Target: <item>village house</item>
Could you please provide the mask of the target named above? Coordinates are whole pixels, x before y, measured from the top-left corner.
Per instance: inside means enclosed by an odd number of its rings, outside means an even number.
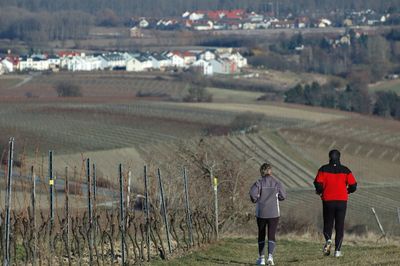
[[[305,17],[304,16],[297,18],[295,21],[295,27],[298,28],[306,28],[310,26],[310,21],[308,17]]]
[[[126,62],[126,71],[133,72],[141,72],[151,70],[149,69],[153,68],[153,63],[151,59],[144,55],[139,53],[135,54],[132,54],[130,59]]]
[[[49,63],[49,68],[55,70],[53,69],[58,69],[60,68],[61,60],[59,56],[55,55],[51,55],[47,57],[47,59]]]
[[[25,71],[29,70],[34,71],[45,71],[50,69],[49,62],[48,60],[41,56],[36,56],[34,55],[30,57],[25,56],[20,58],[19,66],[18,70],[21,71]]]
[[[70,58],[66,59],[67,63],[67,69],[70,71],[90,71],[103,70],[102,62],[101,58],[92,56],[77,56]]]
[[[248,18],[250,22],[262,22],[264,20],[264,16],[260,14],[254,13],[256,12],[252,12],[248,15],[247,19]]]
[[[211,62],[207,61],[203,59],[200,59],[198,60],[192,64],[192,66],[201,70],[201,74],[208,76],[212,76],[214,74],[213,70],[213,66],[212,66]]]
[[[206,61],[209,61],[216,58],[216,56],[214,52],[210,50],[207,50],[200,52],[197,57],[199,58],[197,59],[202,59]]]
[[[202,21],[195,24],[192,24],[192,28],[195,30],[200,31],[205,31],[212,30],[214,27],[214,23],[212,21],[208,20],[209,21]]]
[[[251,22],[246,22],[244,23],[243,24],[243,30],[255,30],[257,27],[257,23]]]
[[[108,68],[112,70],[115,69],[124,69],[126,66],[126,61],[129,60],[129,56],[127,53],[125,54],[114,52],[115,53],[110,53],[104,54],[100,56],[106,63],[106,68]]]
[[[247,66],[247,59],[244,57],[238,52],[235,52],[231,53],[226,53],[220,54],[220,56],[219,57],[223,59],[227,59],[234,62],[238,68],[242,68]]]
[[[139,27],[142,28],[147,28],[151,25],[150,24],[147,20],[143,18],[143,20],[142,18],[139,22]]]
[[[10,73],[18,70],[19,66],[19,56],[15,56],[10,54],[6,56],[1,62],[2,65],[5,73]]]
[[[179,52],[173,51],[175,52],[168,52],[167,56],[171,59],[171,63],[173,67],[176,67],[181,68],[185,67],[185,61],[183,55]]]
[[[194,21],[196,21],[204,19],[205,15],[205,13],[201,12],[203,13],[201,13],[194,12],[189,15],[189,20]]]
[[[140,28],[135,26],[136,27],[132,27],[130,30],[130,37],[133,38],[142,38],[144,36]]]
[[[318,20],[317,25],[318,28],[324,28],[332,26],[332,22],[330,20],[323,18],[322,18]]]
[[[152,68],[154,69],[158,69],[165,70],[165,68],[172,66],[172,62],[171,59],[164,55],[159,53],[152,53],[149,57],[152,63]]]
[[[213,71],[213,73],[220,74],[234,74],[239,72],[239,70],[235,62],[232,61],[228,59],[224,59],[218,58],[220,59],[214,59],[210,61]]]

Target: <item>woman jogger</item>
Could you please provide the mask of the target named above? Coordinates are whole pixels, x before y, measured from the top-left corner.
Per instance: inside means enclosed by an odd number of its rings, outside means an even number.
[[[272,168],[270,164],[264,163],[260,168],[261,178],[250,188],[250,198],[253,203],[256,203],[256,214],[258,229],[258,242],[259,258],[256,260],[258,265],[266,265],[265,256],[265,241],[267,228],[268,230],[268,254],[267,265],[274,265],[273,257],[276,241],[275,237],[278,225],[280,214],[279,201],[286,199],[286,193],[282,183],[272,176]]]

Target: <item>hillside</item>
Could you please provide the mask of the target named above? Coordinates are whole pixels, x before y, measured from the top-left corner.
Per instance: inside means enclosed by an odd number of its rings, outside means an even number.
[[[326,257],[322,256],[321,248],[322,242],[317,242],[294,240],[279,240],[275,256],[275,264],[278,265],[395,265],[400,263],[400,259],[397,255],[400,251],[400,247],[395,245],[367,244],[344,244],[342,251],[344,255],[342,258]],[[230,238],[224,239],[210,246],[204,248],[200,248],[189,255],[179,258],[173,259],[167,262],[153,261],[150,265],[254,265],[257,258],[257,246],[255,237],[253,238]]]

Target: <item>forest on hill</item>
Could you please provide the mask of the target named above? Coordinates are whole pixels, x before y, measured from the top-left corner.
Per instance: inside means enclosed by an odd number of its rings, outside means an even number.
[[[117,1],[101,0],[88,0],[84,1],[76,0],[0,0],[0,7],[13,6],[35,12],[50,12],[72,10],[77,11],[81,11],[93,14],[105,9],[110,9],[122,16],[140,15],[151,16],[176,16],[187,10],[228,9],[233,9],[240,8],[260,12],[264,12],[271,11],[277,7],[282,14],[289,13],[300,13],[305,12],[309,13],[318,12],[329,12],[333,10],[358,10],[371,9],[381,12],[400,7],[400,0],[338,0],[336,1],[324,0],[223,0],[207,1],[209,0],[172,0],[168,1],[162,0],[121,0]]]

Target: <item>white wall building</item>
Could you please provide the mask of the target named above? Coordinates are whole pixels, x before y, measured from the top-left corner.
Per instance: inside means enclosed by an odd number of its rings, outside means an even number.
[[[179,67],[183,68],[185,66],[185,62],[183,57],[182,56],[177,54],[171,53],[170,55],[171,63],[173,67]]]
[[[98,57],[94,57],[90,56],[86,57],[74,56],[76,57],[70,58],[67,61],[67,69],[70,71],[90,71],[103,70],[102,65],[102,61]]]
[[[211,63],[212,62],[207,61],[203,59],[200,59],[198,60],[191,65],[195,67],[200,67],[202,70],[202,74],[204,75],[211,76],[215,73],[213,71],[213,67]]]
[[[50,69],[50,65],[48,60],[34,57],[29,57],[21,60],[20,59],[19,66],[19,71],[31,70],[36,71],[45,71]]]
[[[140,55],[136,55],[127,61],[126,66],[126,71],[135,72],[140,72],[147,71],[152,68],[153,68],[153,64],[152,60],[147,57]]]
[[[190,14],[189,19],[193,21],[195,21],[200,20],[204,18],[205,14],[193,12],[193,13]]]
[[[12,61],[7,58],[6,58],[2,60],[1,63],[3,67],[5,73],[9,73],[14,72],[15,68],[14,70],[14,65]]]

